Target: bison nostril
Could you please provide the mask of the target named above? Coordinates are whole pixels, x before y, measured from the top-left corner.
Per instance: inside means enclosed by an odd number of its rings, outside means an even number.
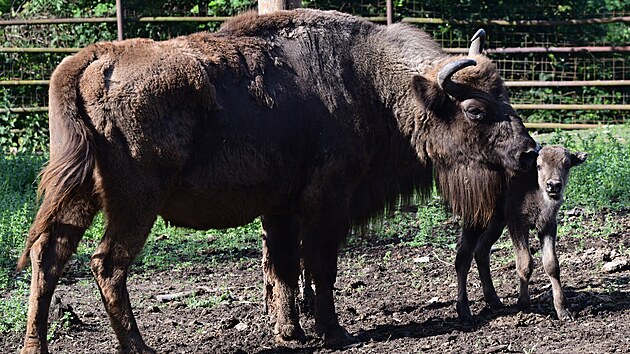
[[[536,145],[534,149],[533,149],[536,153],[537,155],[538,153],[542,148],[540,144],[538,143],[536,143]]]
[[[562,185],[562,183],[558,181],[548,181],[547,184],[547,191],[550,192],[556,193],[560,192]]]

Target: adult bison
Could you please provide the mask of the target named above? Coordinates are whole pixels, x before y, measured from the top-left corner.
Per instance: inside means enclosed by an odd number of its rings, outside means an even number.
[[[24,352],[47,352],[46,335],[49,303],[61,271],[99,209],[106,215],[106,231],[90,263],[122,352],[153,352],[143,341],[133,316],[126,285],[129,266],[139,253],[158,214],[173,224],[199,229],[240,226],[261,215],[278,295],[292,295],[296,289],[302,242],[306,267],[312,272],[317,290],[316,323],[329,342],[345,339],[347,334],[338,322],[331,293],[335,281],[338,243],[346,236],[351,225],[362,223],[402,196],[430,193],[434,171],[444,199],[469,225],[487,224],[508,177],[535,160],[535,144],[507,100],[507,93],[494,65],[485,56],[449,57],[424,33],[407,25],[379,26],[342,13],[299,10],[262,16],[247,14],[231,20],[217,33],[200,33],[161,42],[141,39],[95,44],[64,60],[54,72],[50,83],[50,164],[44,169],[39,189],[44,196],[18,266],[23,269],[30,254],[33,271]],[[301,332],[292,296],[278,296],[276,331],[281,338],[292,338]]]

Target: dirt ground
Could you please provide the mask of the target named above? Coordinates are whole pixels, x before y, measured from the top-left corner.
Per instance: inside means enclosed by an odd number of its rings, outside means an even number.
[[[146,342],[160,353],[630,353],[630,269],[629,265],[630,233],[630,213],[626,211],[612,214],[621,232],[603,234],[600,238],[580,238],[586,230],[576,228],[571,235],[561,234],[558,246],[563,281],[570,306],[575,315],[575,321],[563,323],[556,319],[551,300],[551,287],[542,269],[539,252],[535,253],[536,265],[531,287],[533,313],[521,313],[516,310],[517,283],[511,246],[503,237],[492,256],[495,285],[506,307],[495,312],[484,307],[480,285],[474,265],[469,277],[469,294],[476,325],[467,328],[458,323],[455,311],[456,286],[453,249],[445,246],[410,247],[403,239],[364,243],[343,249],[339,262],[339,274],[335,292],[337,309],[341,323],[361,341],[357,347],[326,349],[312,331],[312,320],[303,319],[302,324],[310,338],[307,343],[279,347],[273,342],[272,324],[263,312],[260,254],[245,254],[238,260],[226,261],[215,266],[198,265],[166,272],[133,272],[128,282],[138,322]],[[64,313],[69,322],[55,331],[49,348],[54,353],[114,353],[117,342],[108,322],[95,285],[90,276],[73,274],[71,265],[56,293],[58,298],[53,317]],[[17,353],[23,339],[21,333],[8,333],[1,339],[0,353]],[[158,300],[158,295],[183,293],[189,295],[165,301]],[[605,212],[590,217],[602,218]]]

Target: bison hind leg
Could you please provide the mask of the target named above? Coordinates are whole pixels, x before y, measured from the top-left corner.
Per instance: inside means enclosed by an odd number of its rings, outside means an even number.
[[[155,353],[155,351],[146,345],[141,335],[133,314],[126,282],[129,269],[135,258],[141,251],[157,216],[157,212],[153,213],[149,210],[136,208],[132,210],[117,207],[116,212],[112,212],[113,208],[106,211],[107,217],[107,223],[105,233],[100,243],[92,256],[90,264],[92,272],[96,280],[104,306],[120,345],[118,353]]]
[[[265,304],[268,314],[275,319],[274,333],[277,341],[281,343],[293,340],[305,341],[306,337],[300,324],[295,300],[297,292],[298,277],[300,268],[299,245],[299,227],[297,218],[293,215],[263,215],[262,224],[264,232],[263,237],[263,261]]]
[[[29,242],[32,274],[25,341],[21,353],[47,353],[47,325],[50,303],[58,281],[68,260],[76,250],[85,231],[91,224],[99,206],[91,197],[81,196],[72,196],[62,209],[55,208],[49,197],[45,196],[29,234]]]

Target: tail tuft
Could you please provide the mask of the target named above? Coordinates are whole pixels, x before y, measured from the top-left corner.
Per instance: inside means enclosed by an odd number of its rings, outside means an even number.
[[[41,178],[38,189],[38,198],[43,200],[27,238],[24,251],[17,264],[17,270],[21,271],[26,267],[31,249],[43,233],[49,232],[57,214],[78,193],[93,188],[92,174],[95,166],[95,162],[92,133],[80,113],[81,101],[79,91],[79,82],[82,74],[89,64],[96,59],[95,47],[89,47],[74,55],[67,58],[56,68],[51,78],[49,90],[50,161],[41,174]]]

